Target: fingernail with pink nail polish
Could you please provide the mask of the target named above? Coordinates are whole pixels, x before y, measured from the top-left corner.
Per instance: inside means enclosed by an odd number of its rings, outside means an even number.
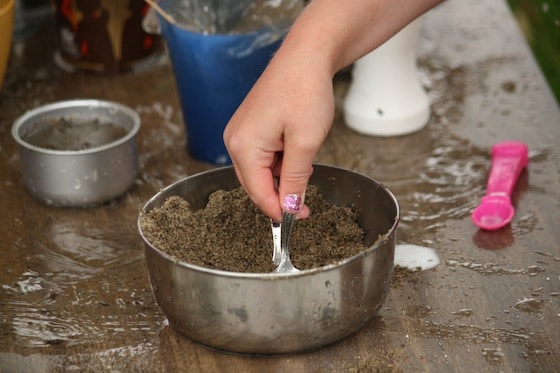
[[[299,211],[301,207],[302,203],[302,199],[299,195],[293,194],[289,194],[284,197],[283,205],[283,209],[287,212],[289,212],[294,213]]]

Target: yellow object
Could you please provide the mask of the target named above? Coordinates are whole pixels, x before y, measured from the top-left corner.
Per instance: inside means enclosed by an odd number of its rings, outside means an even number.
[[[0,90],[4,81],[4,77],[8,63],[11,47],[13,29],[14,19],[14,4],[15,0],[0,0]]]

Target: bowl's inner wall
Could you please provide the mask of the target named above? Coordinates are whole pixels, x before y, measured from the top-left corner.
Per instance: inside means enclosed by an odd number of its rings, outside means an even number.
[[[100,125],[109,124],[123,128],[127,134],[134,128],[134,119],[127,113],[112,107],[98,106],[85,106],[81,107],[73,106],[55,108],[43,111],[39,110],[33,115],[26,119],[19,127],[17,131],[20,138],[24,140],[38,132],[42,131],[63,119],[77,125],[95,122]]]
[[[310,179],[310,183],[316,185],[321,193],[329,202],[341,206],[348,206],[358,211],[358,223],[365,229],[364,243],[368,246],[373,245],[381,236],[389,234],[398,221],[398,206],[392,195],[385,188],[366,177],[346,170],[328,166],[314,165],[314,172]],[[187,182],[178,182],[172,185],[150,200],[144,208],[145,213],[162,205],[167,198],[175,195],[184,198],[194,210],[203,209],[206,205],[210,194],[219,189],[232,189],[240,186],[232,166],[195,175]]]

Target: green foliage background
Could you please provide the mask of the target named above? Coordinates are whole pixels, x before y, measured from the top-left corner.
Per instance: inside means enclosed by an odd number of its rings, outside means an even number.
[[[507,0],[516,18],[518,23],[526,38],[558,102],[560,103],[560,0]]]

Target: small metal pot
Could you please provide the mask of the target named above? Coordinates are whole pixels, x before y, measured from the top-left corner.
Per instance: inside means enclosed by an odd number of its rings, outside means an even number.
[[[17,119],[12,128],[12,135],[20,146],[21,165],[24,184],[30,193],[45,204],[63,207],[83,207],[95,205],[110,201],[124,194],[133,184],[139,172],[135,137],[140,127],[140,116],[129,107],[113,102],[89,99],[56,102],[30,110]],[[34,145],[24,139],[62,120],[78,125],[94,121],[100,125],[110,124],[124,129],[122,136],[105,143],[81,150],[50,149]]]
[[[311,181],[325,198],[334,204],[352,207],[358,211],[358,222],[365,230],[366,250],[334,264],[287,274],[267,273],[244,273],[215,270],[178,261],[151,244],[142,233],[139,216],[138,227],[143,241],[150,282],[155,299],[173,327],[199,343],[218,349],[237,353],[272,354],[309,350],[337,341],[357,331],[374,316],[383,303],[389,288],[392,275],[395,244],[395,233],[399,218],[399,208],[396,200],[389,190],[370,178],[348,170],[329,166],[315,165]],[[212,192],[221,189],[227,190],[239,186],[233,167],[226,167],[201,173],[181,180],[160,191],[142,208],[141,215],[163,204],[168,197],[177,195],[185,199],[193,209],[203,208]],[[270,248],[272,257],[272,239]]]

